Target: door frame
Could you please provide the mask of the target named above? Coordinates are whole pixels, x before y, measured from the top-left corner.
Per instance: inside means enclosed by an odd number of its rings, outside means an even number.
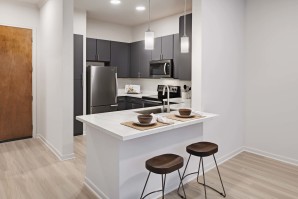
[[[33,138],[37,138],[37,28],[35,27],[23,25],[7,23],[0,23],[1,26],[6,26],[14,28],[21,28],[28,29],[32,30],[32,66],[33,70],[32,75],[32,93],[33,97],[32,106],[32,119],[33,125],[32,136]]]

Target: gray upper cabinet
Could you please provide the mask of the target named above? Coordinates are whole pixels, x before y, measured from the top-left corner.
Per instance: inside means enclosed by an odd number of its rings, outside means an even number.
[[[154,44],[154,49],[152,51],[152,60],[160,60],[162,59],[161,55],[162,57],[162,38],[160,37],[156,38],[155,37]]]
[[[140,52],[139,52],[141,48],[141,43],[137,42],[133,42],[132,44],[131,42],[131,57],[130,62],[131,60],[130,67],[130,77],[135,78],[139,77],[140,72],[139,71],[140,60],[139,56]]]
[[[170,36],[166,36],[162,37],[162,59],[173,59],[173,47],[174,43],[173,45],[174,40],[173,35],[168,35]]]
[[[140,41],[140,48],[141,46],[140,53],[140,77],[143,78],[149,78],[150,74],[150,62],[152,59],[152,51],[150,50],[145,50],[145,41]]]
[[[111,46],[111,42],[106,40],[101,40],[97,39],[87,38],[86,45],[86,57],[87,61],[95,61],[110,62],[110,56]]]
[[[101,40],[97,39],[97,49],[98,61],[109,62],[111,59],[111,54],[110,56],[111,50],[111,41],[103,40]]]
[[[188,14],[186,17],[186,33],[189,38],[190,42],[190,46],[189,53],[181,53],[180,44],[180,39],[184,34],[184,16],[179,17],[179,36],[178,34],[174,36],[174,78],[176,78],[182,80],[191,80],[192,57],[192,45],[191,47],[192,39],[192,14]]]
[[[83,71],[83,61],[84,63],[83,56],[83,36],[81,35],[76,35],[75,33],[74,38],[74,79],[82,79]]]
[[[131,45],[131,56],[130,73],[130,77],[135,78],[147,78],[149,77],[149,73],[150,67],[149,69],[151,58],[151,51],[149,50],[145,50],[145,42],[143,41],[139,41],[137,42],[133,42]]]
[[[96,39],[88,38],[87,37],[86,46],[86,57],[87,61],[97,61],[97,44]]]
[[[172,59],[173,59],[173,35],[168,35],[170,36],[167,36],[155,38],[155,41],[154,50],[152,50],[152,60]]]
[[[116,42],[112,41],[111,44],[111,66],[116,66],[117,68],[117,74],[119,78],[129,78],[130,76],[130,44],[128,43]]]

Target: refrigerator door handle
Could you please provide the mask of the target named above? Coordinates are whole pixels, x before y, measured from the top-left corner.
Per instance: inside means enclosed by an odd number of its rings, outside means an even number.
[[[118,91],[118,82],[117,73],[115,73],[115,77],[116,87],[116,101],[117,103]]]

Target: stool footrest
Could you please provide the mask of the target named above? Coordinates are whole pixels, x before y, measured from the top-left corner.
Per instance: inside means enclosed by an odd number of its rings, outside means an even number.
[[[219,194],[224,197],[226,197],[226,194],[223,193],[208,185],[200,182],[197,183],[203,186],[205,186],[211,189]]]

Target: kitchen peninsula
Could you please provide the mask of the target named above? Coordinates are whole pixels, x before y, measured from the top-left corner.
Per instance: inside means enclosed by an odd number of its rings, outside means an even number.
[[[130,110],[97,114],[92,115],[78,116],[76,119],[86,124],[87,128],[86,171],[85,183],[98,194],[101,198],[108,199],[126,199],[139,198],[141,194],[148,172],[145,168],[145,161],[154,156],[166,153],[175,153],[187,158],[188,156],[184,148],[189,144],[203,140],[203,123],[217,116],[214,114],[200,112],[203,118],[183,122],[174,120],[174,124],[169,125],[153,129],[141,131],[120,124],[129,121],[136,121],[137,116],[139,111],[151,109],[155,109],[157,107],[134,110]],[[156,175],[152,174],[146,190],[151,191],[160,189],[161,185],[160,175]],[[166,192],[176,189],[179,181],[177,174],[171,174],[167,176]],[[196,170],[198,165],[197,160],[189,163],[189,170]],[[177,109],[186,105],[178,104],[170,108]],[[156,199],[160,193],[151,195]],[[160,113],[166,115],[170,113]]]

